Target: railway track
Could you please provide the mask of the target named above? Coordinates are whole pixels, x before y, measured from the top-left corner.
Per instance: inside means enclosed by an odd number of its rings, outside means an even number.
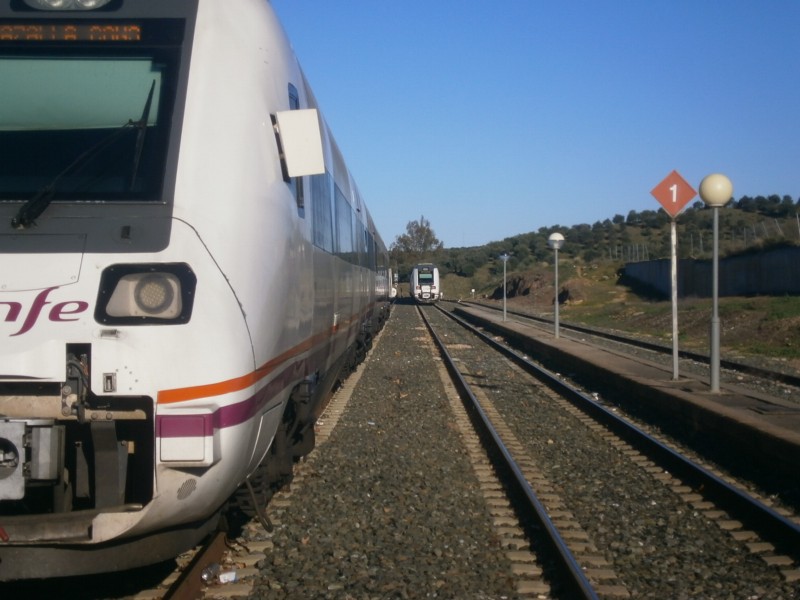
[[[432,342],[410,316],[413,309],[406,306],[407,316],[394,316],[387,328],[394,341],[384,342],[374,365],[366,363],[368,383],[356,385],[360,372],[348,380],[319,422],[318,440],[323,445],[347,408],[346,417],[328,454],[315,454],[299,468],[291,489],[275,496],[281,504],[274,517],[278,522],[272,566],[261,588],[256,588],[252,597],[269,588],[264,598],[311,597],[323,588],[327,597],[557,598],[546,578],[548,566],[537,563],[511,506],[444,368],[431,365]],[[302,588],[281,556],[290,556],[299,563],[321,565],[319,573],[305,567]],[[356,448],[360,460],[340,471],[338,456],[350,455]],[[330,565],[325,555],[341,560],[334,580],[330,580]],[[427,417],[410,410],[416,399],[430,412]],[[296,510],[303,497],[317,497],[314,506]],[[331,482],[348,481],[346,498]],[[447,405],[443,406],[435,380],[444,386]],[[358,497],[369,496],[368,509],[362,514]],[[348,541],[356,522],[357,547]],[[323,488],[318,485],[323,473],[330,483]],[[487,530],[485,510],[495,525]],[[322,537],[319,547],[311,549],[312,541]],[[403,358],[411,342],[416,350]],[[458,472],[455,481],[441,476]],[[343,524],[332,533],[330,522]],[[332,497],[336,511],[326,510]],[[459,465],[466,454],[470,464]],[[380,443],[370,445],[376,434]],[[391,422],[382,421],[390,413]]]
[[[556,579],[563,585],[565,597],[584,598],[599,598],[593,585],[587,578],[562,535],[554,525],[546,509],[528,482],[525,474],[515,459],[462,373],[449,353],[446,346],[423,310],[419,309],[420,314],[442,357],[463,402],[494,466],[496,472],[500,474],[506,491],[511,498],[521,526],[530,540],[536,537],[545,543],[547,557],[540,562],[553,562]],[[545,534],[537,536],[538,531]]]
[[[686,557],[696,553],[693,563],[710,555],[728,557],[719,564],[705,565],[706,577],[720,581],[714,585],[730,586],[732,573],[726,565],[738,563],[750,565],[754,571],[733,585],[737,594],[753,586],[752,580],[767,579],[776,596],[790,593],[800,576],[797,566],[800,529],[795,522],[707,468],[686,457],[615,414],[561,378],[538,367],[462,321],[457,326],[449,325],[451,316],[429,308],[424,311],[435,324],[430,327],[443,331],[443,357],[450,352],[465,381],[471,381],[485,400],[484,412],[494,411],[514,434],[514,444],[521,443],[521,455],[514,460],[539,464],[546,473],[529,475],[528,481],[550,480],[541,496],[550,498],[554,512],[550,522],[560,521],[565,513],[575,516],[566,520],[572,538],[580,540],[574,553],[578,563],[587,555],[583,570],[596,569],[595,585],[610,585],[603,596],[625,595],[627,589],[633,597],[673,588],[673,593],[699,593],[699,588],[691,580],[694,566],[686,563]],[[497,359],[486,359],[486,349],[476,349],[477,339],[494,347],[515,363],[515,367],[499,366]],[[560,424],[557,429],[542,433],[542,423],[530,414],[544,415],[557,405],[562,415],[547,417]],[[611,565],[602,569],[589,563],[598,547],[605,548]],[[535,373],[536,381],[521,382],[521,369]],[[616,524],[610,530],[623,533],[618,540],[598,521]],[[562,488],[567,498],[554,498],[551,487]],[[635,544],[622,531],[629,527],[639,539]],[[576,534],[572,529],[576,521],[584,524],[585,531]],[[580,457],[566,463],[560,454],[573,453]],[[666,537],[662,542],[676,547],[668,552],[659,543],[659,535]],[[686,528],[703,532],[702,541],[687,532]],[[687,570],[686,581],[667,581],[671,578],[680,580],[682,570]],[[605,462],[587,455],[586,451],[605,457]],[[579,498],[583,493],[595,499],[592,503]],[[583,461],[595,467],[584,473]],[[583,508],[565,511],[564,505]],[[566,447],[568,438],[573,440],[571,449]],[[661,566],[648,570],[653,562]],[[597,450],[580,449],[587,445]],[[616,578],[620,583],[608,584]]]
[[[626,348],[648,351],[665,363],[672,360],[673,349],[671,345],[646,340],[612,331],[561,321],[558,330],[568,337],[584,341],[601,340],[613,343],[615,349],[624,352]],[[783,371],[777,369],[736,360],[720,358],[720,367],[729,372],[729,379],[735,381],[743,375],[759,379],[769,384],[778,384],[794,387],[793,396],[800,405],[800,375],[795,372]],[[555,322],[550,318],[516,310],[506,310],[507,314],[524,321],[552,331]],[[692,369],[692,364],[708,366],[710,361],[708,354],[679,349],[678,354],[679,358],[685,361],[684,366]],[[461,301],[461,304],[493,312],[502,312],[502,308],[482,303]]]
[[[240,582],[210,585],[199,592],[206,598],[241,596],[250,598],[343,597],[564,598],[711,597],[791,598],[798,584],[794,556],[749,520],[703,496],[706,490],[661,466],[655,458],[584,413],[550,387],[535,380],[455,322],[430,307],[423,309],[481,408],[465,410],[414,308],[399,305],[373,355],[344,386],[345,395],[338,393],[318,424],[318,449],[297,466],[293,484],[277,494],[267,509],[275,532],[267,532],[255,521],[244,526],[242,534],[226,544],[225,557],[204,561],[220,563],[224,571],[236,570]],[[166,598],[178,575],[172,574],[167,583],[148,590],[87,597],[154,599]],[[493,434],[474,432],[472,424],[481,411],[496,430]],[[484,450],[487,437],[500,440],[506,449]],[[513,459],[517,468],[499,466],[504,453]],[[525,486],[534,492],[540,509],[524,507],[533,503]],[[514,484],[507,472],[519,471]]]
[[[217,579],[219,575],[218,565],[222,562],[222,558],[226,548],[226,542],[227,532],[219,531],[213,535],[200,547],[193,552],[193,557],[180,571],[169,578],[165,583],[166,588],[162,593],[158,590],[153,591],[153,596],[160,597],[164,600],[194,600],[200,597],[203,587],[213,579]],[[167,585],[174,578],[173,583]]]

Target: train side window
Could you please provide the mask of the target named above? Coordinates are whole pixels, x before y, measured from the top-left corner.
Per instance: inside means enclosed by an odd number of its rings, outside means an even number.
[[[330,253],[334,253],[334,241],[332,213],[332,195],[333,180],[331,174],[311,175],[312,203],[312,226],[314,245]]]
[[[299,95],[296,87],[291,83],[288,84],[289,108],[292,110],[296,110],[300,108]]]
[[[334,198],[336,229],[336,254],[344,260],[353,264],[357,264],[357,250],[354,238],[354,211],[339,187],[335,185]]]
[[[305,204],[303,177],[297,177],[291,178],[284,172],[284,177],[289,185],[297,204],[299,215],[304,218],[305,214],[304,208]],[[288,83],[288,88],[289,106],[290,110],[296,110],[300,108],[299,94],[297,89],[292,83]]]

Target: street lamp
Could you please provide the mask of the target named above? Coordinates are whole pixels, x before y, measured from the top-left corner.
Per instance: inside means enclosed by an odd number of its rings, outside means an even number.
[[[707,176],[700,182],[699,193],[705,204],[713,209],[713,249],[712,292],[711,347],[710,361],[711,373],[710,379],[711,393],[719,393],[720,365],[720,326],[718,308],[719,250],[719,208],[727,204],[733,194],[733,185],[726,175],[716,173]]]
[[[554,315],[554,337],[559,339],[559,315],[558,264],[558,250],[563,246],[565,238],[562,234],[557,232],[550,235],[548,239],[548,245],[554,249],[555,278],[554,287],[555,291],[554,306],[555,311]]]
[[[507,319],[506,306],[506,264],[510,257],[509,253],[504,253],[499,257],[503,262],[503,319],[504,323]]]

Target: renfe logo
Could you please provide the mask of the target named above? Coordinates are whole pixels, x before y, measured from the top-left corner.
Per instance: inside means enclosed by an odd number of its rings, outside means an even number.
[[[51,287],[40,292],[26,312],[25,307],[22,303],[13,301],[0,301],[0,307],[7,306],[7,312],[4,321],[14,323],[22,321],[21,327],[17,332],[10,335],[9,337],[21,335],[29,331],[38,320],[45,306],[52,304],[46,299],[50,292],[59,288]],[[54,304],[49,310],[48,315],[49,321],[56,322],[77,321],[79,318],[68,318],[69,315],[75,315],[85,312],[90,305],[84,301],[74,300]]]

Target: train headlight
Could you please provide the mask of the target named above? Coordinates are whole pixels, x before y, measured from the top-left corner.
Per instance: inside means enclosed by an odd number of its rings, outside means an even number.
[[[24,0],[26,5],[37,10],[96,10],[108,4],[112,0]]]
[[[115,300],[118,296],[122,297],[123,313],[127,302],[127,294],[124,290],[120,293],[120,288],[125,287],[123,283],[131,284],[135,283],[133,297],[136,308],[145,314],[167,318],[173,318],[180,313],[181,306],[180,298],[175,292],[180,290],[180,282],[174,275],[167,273],[155,273],[142,276],[135,275],[127,276],[122,279],[110,301],[107,310],[111,313],[117,310]]]
[[[137,265],[115,265],[106,269],[102,275],[95,316],[96,321],[105,324],[129,325],[148,324],[179,324],[188,322],[191,315],[196,284],[196,277],[187,264],[157,264]]]

